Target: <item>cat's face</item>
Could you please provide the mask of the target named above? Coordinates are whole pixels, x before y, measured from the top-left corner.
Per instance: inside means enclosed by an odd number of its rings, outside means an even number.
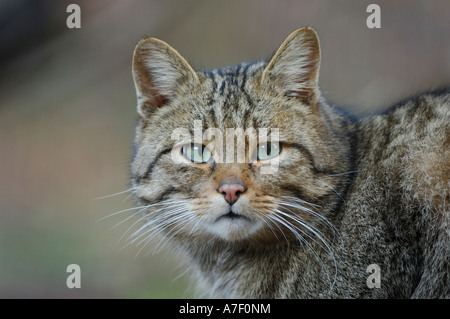
[[[163,42],[155,39],[146,39],[140,42],[135,51],[133,71],[138,98],[138,111],[141,117],[136,132],[136,152],[132,166],[132,175],[135,192],[148,217],[138,236],[145,240],[160,232],[168,238],[186,238],[199,241],[223,240],[232,242],[249,239],[256,242],[277,242],[292,237],[302,236],[324,220],[320,213],[320,207],[329,196],[336,196],[339,182],[338,174],[346,170],[344,157],[328,129],[318,104],[320,99],[317,84],[317,79],[320,56],[316,33],[310,29],[302,29],[289,36],[269,63],[252,63],[205,72],[195,72],[179,54]]]

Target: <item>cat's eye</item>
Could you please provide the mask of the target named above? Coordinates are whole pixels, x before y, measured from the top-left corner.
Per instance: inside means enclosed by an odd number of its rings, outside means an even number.
[[[182,147],[182,153],[184,157],[192,162],[199,163],[204,163],[208,162],[211,158],[212,157],[211,152],[206,146],[197,144],[189,144]]]
[[[279,155],[281,150],[279,143],[269,142],[267,143],[263,143],[258,145],[257,150],[257,159],[260,160],[265,160],[270,159]]]

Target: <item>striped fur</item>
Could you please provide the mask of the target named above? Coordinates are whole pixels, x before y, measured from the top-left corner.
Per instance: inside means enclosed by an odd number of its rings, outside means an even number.
[[[355,298],[389,297],[404,298],[432,298],[449,296],[449,234],[450,116],[449,91],[426,93],[397,105],[387,112],[357,121],[350,119],[338,109],[327,104],[321,96],[318,85],[320,50],[317,35],[311,28],[303,28],[290,35],[269,62],[253,62],[207,71],[194,71],[179,53],[162,41],[151,38],[142,40],[136,47],[133,62],[133,72],[138,100],[139,123],[136,129],[135,153],[132,165],[132,189],[138,202],[136,228],[128,240],[145,248],[156,237],[157,248],[170,243],[176,253],[181,253],[200,291],[205,297],[294,298],[340,297]],[[278,170],[272,174],[262,174],[262,169],[269,165],[267,160],[249,161],[259,147],[250,143],[251,136],[246,136],[245,163],[214,161],[220,151],[226,152],[226,147],[211,135],[202,141],[214,153],[211,161],[195,163],[182,156],[183,145],[192,141],[189,136],[173,136],[177,129],[194,136],[194,121],[201,121],[203,132],[211,127],[226,137],[226,128],[279,131],[277,142],[281,147]],[[368,289],[366,267],[377,263],[381,270],[381,288]],[[238,185],[237,200],[230,204],[221,188],[223,184]]]

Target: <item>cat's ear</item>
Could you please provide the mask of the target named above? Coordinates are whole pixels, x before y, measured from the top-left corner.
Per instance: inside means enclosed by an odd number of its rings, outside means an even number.
[[[134,51],[132,72],[135,85],[138,102],[138,113],[144,118],[148,118],[155,109],[163,106],[176,96],[179,92],[180,85],[190,82],[195,85],[199,81],[196,73],[192,68],[180,54],[166,43],[160,40],[153,38],[145,38],[138,43]]]
[[[296,31],[287,37],[270,61],[263,72],[261,80],[263,85],[268,85],[281,89],[285,95],[295,97],[301,100],[303,104],[314,105],[319,99],[318,78],[320,62],[320,49],[318,37],[315,31],[311,28],[306,27]]]

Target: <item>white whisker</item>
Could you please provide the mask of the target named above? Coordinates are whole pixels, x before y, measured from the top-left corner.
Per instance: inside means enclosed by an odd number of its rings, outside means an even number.
[[[314,230],[315,228],[311,226],[309,226],[303,221],[298,218],[295,217],[281,211],[277,210],[276,211],[277,213],[282,215],[287,218],[289,218],[298,223],[305,228],[310,231],[320,239],[320,241],[325,243],[325,241],[322,236],[318,235],[320,234],[323,235],[319,230],[319,234]],[[292,226],[296,228],[295,229],[299,231],[314,242],[318,244],[321,248],[325,250],[325,247],[321,245],[321,243],[317,241],[306,232],[300,228],[295,226]],[[283,218],[283,220],[287,220],[285,219]]]
[[[145,214],[135,221],[123,234],[119,239],[117,242],[117,244],[119,244],[128,232],[137,224],[143,220],[149,217]],[[134,217],[137,213],[134,214],[129,217]],[[140,210],[139,212],[141,212]]]
[[[338,269],[335,252],[331,244],[323,233],[309,222],[301,218],[295,211],[296,210],[307,213],[318,220],[330,229],[332,232],[334,240],[336,234],[339,234],[335,227],[323,216],[315,210],[305,207],[304,208],[305,203],[309,207],[319,208],[319,206],[294,197],[282,196],[283,200],[279,202],[279,209],[275,209],[270,219],[274,220],[287,228],[299,241],[303,247],[307,246],[313,254],[320,264],[326,275],[330,284],[330,290],[332,290],[336,281]],[[329,256],[331,257],[334,267],[334,278],[332,281],[328,269],[323,262],[318,253],[308,241],[309,240],[314,243]]]
[[[275,231],[272,226],[271,226],[267,220],[263,219],[262,220],[268,227],[272,232],[277,240],[278,240],[278,237]],[[286,237],[285,239],[287,240]],[[269,220],[270,222],[270,219]],[[281,229],[280,230],[281,232]]]
[[[113,228],[116,227],[121,224],[127,220],[148,209],[155,206],[159,206],[163,205],[164,207],[158,209],[145,214],[140,218],[133,223],[124,233],[119,239],[117,242],[117,245],[125,236],[136,224],[145,219],[150,217],[151,215],[161,211],[165,209],[169,204],[173,202],[172,200],[168,200],[166,201],[160,202],[145,206],[141,209],[138,212],[134,213],[125,219],[114,226]]]
[[[279,212],[275,212],[275,214],[271,215],[271,219],[272,218],[284,226],[298,239],[299,243],[301,243],[303,246],[303,243],[308,244],[302,236],[293,228],[289,222],[288,222],[283,218],[277,214]],[[289,241],[287,241],[288,243],[289,245]]]
[[[191,236],[193,232],[194,234],[195,230],[202,221],[199,217],[198,220],[195,224],[191,229],[188,235],[189,236]],[[200,212],[200,210],[195,210],[197,211],[191,212],[194,214],[198,212]]]
[[[350,171],[342,173],[340,173],[329,175],[324,176],[324,177],[328,177],[339,176],[349,174],[361,172],[363,170],[353,170],[355,171]]]
[[[273,222],[273,223],[279,230],[283,236],[287,244],[289,245],[289,241],[283,231],[279,226],[276,219],[273,214],[273,213],[269,214],[268,213],[267,217],[269,221]]]
[[[315,217],[316,217],[328,227],[332,230],[333,234],[333,240],[335,239],[336,235],[340,237],[339,233],[332,223],[327,219],[319,213],[313,210],[307,208],[301,205],[296,204],[298,203],[293,203],[289,201],[282,201],[284,202],[279,202],[279,205],[297,209],[310,214]],[[306,203],[310,205],[310,203],[290,197],[284,196],[283,195],[282,199],[293,200],[298,201],[302,203]]]
[[[164,230],[171,226],[173,226],[177,224],[179,220],[188,217],[188,212],[184,213],[180,214],[171,220],[164,224],[158,226],[159,229],[154,233],[152,235],[151,233],[138,243],[138,244],[135,245],[138,246],[144,243],[136,255],[137,256],[151,240]],[[165,239],[175,228],[171,230],[163,236],[158,244],[155,248],[155,252],[157,250],[160,245]]]
[[[130,192],[131,192],[137,189],[144,187],[142,184],[141,186],[137,186],[123,191],[108,195],[95,198],[93,198],[93,200],[97,200],[104,199],[116,196]]]
[[[186,218],[183,222],[183,226],[175,232],[168,238],[166,237],[172,232],[176,229],[174,228],[162,237],[160,241],[156,247],[154,252],[158,252],[177,234],[187,226],[196,220],[192,214],[193,213],[188,211],[184,214]],[[161,243],[163,243],[163,244],[160,248]]]
[[[339,196],[342,201],[345,201],[343,197],[343,196],[330,186],[328,184],[324,183],[327,187],[328,187],[335,193]]]
[[[281,196],[282,198],[296,202],[303,203],[301,204],[306,204],[313,207],[317,208],[321,208],[321,206],[313,203],[308,202],[299,198],[294,197],[290,196]]]
[[[184,211],[186,209],[182,208],[172,211],[166,212],[162,214],[157,218],[152,220],[148,223],[147,223],[143,226],[137,231],[128,237],[129,240],[131,237],[135,237],[134,239],[129,242],[133,243],[137,241],[138,239],[147,234],[162,227],[162,229],[163,229],[171,225],[179,216],[178,214]],[[150,228],[141,233],[142,234],[137,235],[139,232],[148,227],[154,225],[154,224],[158,224],[157,225]],[[137,246],[141,244],[144,240],[141,240],[136,244]],[[165,220],[161,224],[159,223],[161,220]]]
[[[113,213],[98,219],[96,222],[99,222],[106,219],[119,214],[130,211],[145,208],[149,206],[139,206],[137,207],[130,208],[123,210],[122,210],[118,212]]]

